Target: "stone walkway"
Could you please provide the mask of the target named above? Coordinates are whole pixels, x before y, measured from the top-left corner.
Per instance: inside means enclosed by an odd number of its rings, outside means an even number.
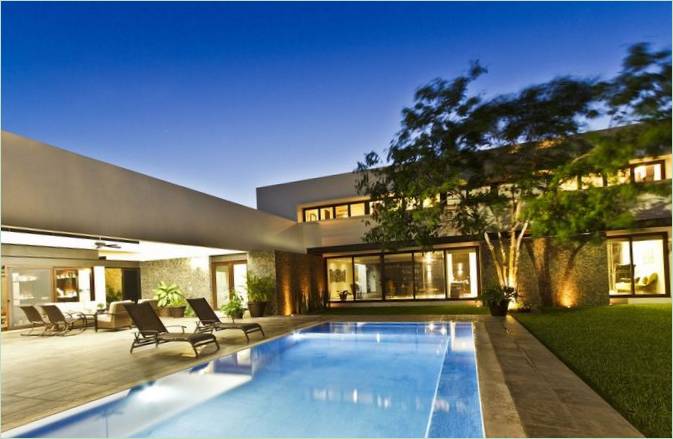
[[[511,316],[505,318],[491,318],[478,323],[485,326],[494,348],[508,387],[527,437],[643,437],[640,433],[613,408],[578,377]]]
[[[641,437],[640,433],[512,318],[494,318],[489,316],[415,315],[393,316],[338,316],[268,317],[254,320],[262,324],[269,338],[287,333],[297,328],[326,320],[342,321],[475,321],[475,341],[485,431],[488,437]],[[66,337],[21,337],[17,331],[2,333],[2,391],[1,395],[2,431],[7,430],[125,389],[137,384],[173,373],[247,347],[244,337],[235,330],[216,333],[221,345],[220,351],[214,353],[210,347],[196,360],[188,345],[180,343],[165,344],[157,348],[141,348],[132,355],[128,353],[133,331],[99,332],[88,330],[83,334]],[[168,324],[188,324],[193,328],[194,320],[166,319]],[[251,345],[261,338],[253,334]]]

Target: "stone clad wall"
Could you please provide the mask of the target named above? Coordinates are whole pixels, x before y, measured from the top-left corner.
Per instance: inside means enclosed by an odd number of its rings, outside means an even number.
[[[183,258],[140,262],[141,288],[141,298],[151,298],[155,295],[153,291],[161,281],[168,283],[175,283],[180,287],[186,297],[204,297],[209,298],[211,295],[211,289],[210,266],[209,257]]]
[[[573,268],[567,272],[567,265],[571,251],[547,242],[550,247],[548,265],[553,304],[557,306],[568,307],[595,305],[607,305],[609,301],[608,291],[609,289],[608,280],[607,246],[605,242],[585,244],[576,256]],[[537,307],[542,304],[538,284],[538,274],[535,268],[535,259],[541,256],[540,246],[544,244],[541,239],[526,239],[522,247],[519,269],[519,301]],[[483,243],[480,248],[482,264],[482,288],[498,284],[489,249]]]
[[[270,275],[276,280],[276,294],[266,311],[266,315],[285,315],[308,312],[324,308],[323,301],[325,290],[324,271],[323,260],[321,256],[280,251],[253,251],[248,253],[248,271],[257,275]]]

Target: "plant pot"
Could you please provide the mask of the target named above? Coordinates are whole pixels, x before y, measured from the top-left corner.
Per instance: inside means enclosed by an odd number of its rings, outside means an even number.
[[[237,312],[232,315],[229,315],[227,316],[233,320],[236,319],[241,319],[243,318],[244,310],[240,310],[242,311]]]
[[[264,314],[265,309],[267,304],[267,302],[249,302],[248,305],[248,309],[250,312],[251,317],[262,317]]]
[[[186,304],[182,306],[172,307],[168,307],[170,317],[180,318],[184,317],[186,308]]]
[[[166,307],[159,307],[158,310],[158,315],[161,317],[171,317],[171,313],[170,308]]]
[[[505,316],[507,313],[509,305],[510,300],[506,300],[498,303],[489,305],[490,313],[493,316]]]

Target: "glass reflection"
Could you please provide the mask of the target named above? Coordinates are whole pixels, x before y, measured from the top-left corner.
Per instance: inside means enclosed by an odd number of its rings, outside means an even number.
[[[435,252],[414,253],[414,276],[416,284],[416,299],[445,298],[444,257],[443,251],[433,251]]]

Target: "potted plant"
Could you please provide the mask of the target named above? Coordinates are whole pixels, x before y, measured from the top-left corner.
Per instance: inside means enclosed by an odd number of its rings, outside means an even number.
[[[348,290],[345,290],[338,292],[338,294],[340,301],[344,302],[347,300],[347,296],[348,296],[349,292]]]
[[[186,306],[186,301],[179,287],[175,284],[166,284],[162,280],[154,291],[155,295],[154,299],[158,300],[157,304],[159,308],[159,315],[167,317],[184,317]]]
[[[489,307],[492,316],[505,316],[508,310],[509,304],[512,300],[516,300],[517,296],[517,291],[513,288],[508,286],[504,287],[496,286],[498,287],[491,287],[486,289],[481,293],[480,298],[483,304]]]
[[[231,318],[232,322],[236,319],[241,319],[245,310],[242,297],[234,293],[226,304],[222,305],[220,309],[223,313]]]
[[[260,317],[264,315],[264,311],[268,302],[273,296],[275,292],[275,281],[273,277],[269,276],[257,276],[251,273],[248,273],[247,280],[248,302],[248,307],[251,317]]]

